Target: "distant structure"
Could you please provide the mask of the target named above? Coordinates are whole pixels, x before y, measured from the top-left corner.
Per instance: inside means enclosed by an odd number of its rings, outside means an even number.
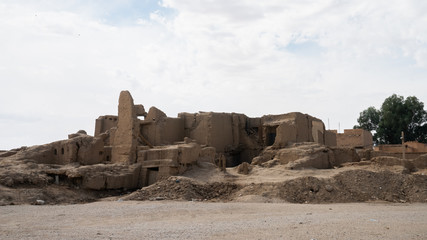
[[[347,147],[359,149],[372,149],[373,145],[373,140],[372,135],[370,132],[363,129],[346,129],[345,128],[344,133],[338,133],[337,130],[327,130],[336,135],[336,146],[341,147]]]
[[[218,113],[210,112],[188,113],[180,113],[177,118],[168,117],[165,113],[155,107],[151,107],[147,113],[142,105],[134,105],[131,94],[127,91],[122,91],[119,99],[118,116],[107,115],[101,116],[96,120],[95,131],[95,137],[107,136],[103,149],[104,159],[113,163],[132,164],[136,163],[141,164],[142,180],[142,185],[148,185],[156,181],[160,178],[180,173],[188,166],[195,163],[198,159],[214,162],[218,154],[225,156],[227,167],[236,166],[244,162],[250,163],[265,147],[282,148],[292,143],[303,142],[314,142],[322,144],[334,144],[333,135],[326,131],[322,121],[309,115],[300,113],[291,113],[279,115],[268,115],[257,118],[249,118],[243,114],[233,113]]]
[[[421,143],[414,141],[407,141],[409,142],[405,142],[405,152],[408,153],[427,153],[427,144]],[[374,150],[389,153],[402,153],[402,145],[400,144],[388,144],[390,145],[383,144],[385,145],[379,145],[374,147]]]
[[[213,112],[181,113],[174,119],[155,107],[151,107],[146,113],[144,106],[140,104],[135,104],[131,94],[127,91],[122,91],[119,96],[118,107],[118,115],[109,115],[101,116],[96,119],[94,136],[88,136],[84,130],[69,135],[68,139],[0,154],[3,157],[12,155],[17,159],[30,159],[37,163],[46,164],[67,165],[71,168],[49,170],[49,174],[58,176],[60,175],[87,188],[94,189],[112,189],[123,188],[130,189],[146,186],[166,177],[183,173],[187,168],[199,162],[210,162],[223,166],[232,167],[244,163],[250,163],[266,149],[274,151],[299,143],[317,143],[321,145],[335,146],[341,142],[334,131],[326,131],[324,124],[321,120],[306,114],[296,112],[277,115],[266,115],[261,117],[251,118],[239,113],[219,113]],[[369,147],[369,143],[363,142],[356,146]],[[325,164],[329,166],[326,156],[333,155],[322,152],[326,157]],[[266,159],[266,154],[261,159]]]

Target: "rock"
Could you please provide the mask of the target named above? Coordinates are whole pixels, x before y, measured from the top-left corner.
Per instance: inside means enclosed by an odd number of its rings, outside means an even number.
[[[6,177],[2,183],[6,186],[8,187],[12,187],[14,184],[14,182],[12,178],[8,177]]]
[[[81,134],[87,135],[87,132],[84,130],[80,130],[76,133]]]
[[[35,203],[35,205],[44,205],[45,203],[45,201],[43,200],[37,199]]]
[[[330,185],[325,185],[325,189],[329,192],[331,192],[335,189]]]
[[[246,162],[244,162],[238,166],[237,169],[238,173],[241,174],[247,175],[252,170],[252,166],[248,163]]]

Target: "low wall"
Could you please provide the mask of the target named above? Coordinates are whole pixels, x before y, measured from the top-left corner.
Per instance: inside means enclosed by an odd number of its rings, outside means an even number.
[[[403,158],[402,153],[393,153],[378,151],[373,151],[370,153],[370,157],[372,158],[382,156],[388,156],[400,158]],[[405,153],[405,159],[414,159],[426,153]]]

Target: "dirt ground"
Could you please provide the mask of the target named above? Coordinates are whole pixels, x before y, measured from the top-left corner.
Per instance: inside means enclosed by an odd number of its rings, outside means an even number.
[[[256,165],[244,164],[222,171],[212,163],[200,162],[192,166],[182,176],[171,176],[146,187],[135,189],[121,189],[100,190],[88,189],[64,175],[54,176],[69,169],[86,169],[86,166],[36,164],[30,160],[17,161],[12,158],[0,159],[0,239],[318,239],[427,239],[427,156],[424,156],[415,168],[414,162],[393,158],[379,158],[368,161],[348,162],[326,169],[305,168],[294,170],[274,159]],[[94,168],[92,174],[103,174]]]
[[[313,203],[342,203],[349,202],[384,201],[401,203],[410,202],[427,202],[427,177],[423,171],[411,174],[402,173],[405,169],[401,166],[376,166],[372,164],[363,165],[347,165],[341,168],[333,169],[318,169],[288,170],[282,165],[276,165],[268,168],[255,166],[248,175],[239,174],[237,168],[228,168],[226,172],[222,172],[218,169],[208,164],[202,164],[179,176],[171,177],[122,197],[125,200],[147,200],[159,198],[169,200],[197,200],[220,201],[233,201],[244,202],[253,198],[261,199],[266,202]]]
[[[63,204],[86,203],[100,200],[107,197],[114,199],[131,200],[151,200],[155,199],[170,200],[198,200],[216,202],[227,202],[231,201],[244,202],[254,199],[261,199],[265,202],[316,203],[342,203],[351,202],[382,201],[401,203],[427,202],[427,169],[422,169],[412,172],[400,165],[385,166],[372,162],[360,162],[346,164],[339,168],[327,169],[312,169],[290,170],[279,164],[266,167],[258,166],[250,166],[251,170],[246,174],[239,173],[239,167],[229,168],[224,173],[211,163],[201,163],[193,167],[181,176],[173,176],[159,181],[152,185],[139,189],[124,189],[97,191],[82,188],[65,179],[56,184],[51,180],[41,181],[33,183],[34,179],[48,179],[53,177],[48,176],[41,167],[31,171],[24,167],[28,165],[18,163],[7,167],[0,167],[0,206],[5,205],[36,204],[37,200],[42,200],[46,204]]]
[[[427,239],[427,203],[406,204],[380,203],[301,204],[279,203],[260,203],[255,200],[251,202],[235,202],[223,203],[180,201],[109,201],[72,205],[49,205],[37,206],[33,205],[7,206],[0,207],[0,239],[308,239]]]

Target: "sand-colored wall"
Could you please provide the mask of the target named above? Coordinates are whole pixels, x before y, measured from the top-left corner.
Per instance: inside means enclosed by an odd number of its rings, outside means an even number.
[[[337,136],[337,146],[342,147],[347,147],[366,148],[371,148],[373,145],[372,134],[368,131],[361,129],[346,129],[345,128],[344,133],[338,133]]]
[[[233,118],[231,114],[225,113],[216,113],[210,112],[208,113],[191,114],[183,113],[179,115],[184,119],[185,132],[188,134],[187,136],[195,140],[200,144],[215,147],[218,152],[222,152],[226,150],[227,147],[234,145],[234,141],[238,141],[239,134],[236,128],[238,125],[236,118],[233,124]],[[233,125],[235,130],[233,133]]]
[[[116,116],[111,115],[107,115],[105,116],[101,116],[96,119],[95,126],[95,131],[94,136],[97,136],[101,134],[114,127],[117,127],[117,123],[118,117]]]
[[[235,133],[238,129],[233,128],[233,123],[232,118],[230,114],[222,113],[211,113],[210,124],[208,131],[209,138],[208,140],[209,146],[215,147],[219,151],[225,151],[227,147],[234,145],[233,129],[235,129]]]
[[[337,146],[337,132],[333,130],[326,130],[325,133],[325,145],[330,146]]]
[[[15,156],[19,159],[29,159],[38,163],[49,164],[58,164],[60,165],[78,162],[83,165],[88,165],[100,163],[104,160],[105,155],[104,148],[103,139],[86,135],[72,138],[71,139],[58,141],[48,144],[30,147],[22,151],[18,152]]]
[[[142,121],[140,126],[143,137],[147,139],[152,145],[162,145],[173,144],[174,142],[183,141],[185,136],[184,129],[184,119],[180,118],[173,118],[167,117],[165,113],[155,107],[151,107],[146,118]]]
[[[324,125],[322,121],[311,118],[309,118],[309,122],[311,119],[312,131],[313,141],[318,143],[321,144],[325,144],[324,134],[325,130],[325,129]]]
[[[405,152],[408,153],[427,153],[427,144],[411,141],[409,142],[405,142]],[[374,148],[375,151],[380,151],[390,153],[401,153],[403,152],[403,148],[401,144],[393,144],[389,145],[379,145]]]
[[[296,112],[279,115],[267,115],[262,117],[262,122],[263,128],[262,138],[265,146],[268,146],[271,140],[272,133],[276,133],[274,144],[275,149],[284,147],[290,143],[303,142],[316,142],[320,144],[325,144],[325,128],[322,121],[309,115]]]
[[[117,130],[115,131],[114,138],[112,142],[112,155],[111,160],[115,163],[132,163],[136,162],[136,155],[137,151],[139,128],[140,130],[139,120],[137,117],[134,105],[134,102],[132,97],[128,91],[121,91],[119,98],[118,113]]]

